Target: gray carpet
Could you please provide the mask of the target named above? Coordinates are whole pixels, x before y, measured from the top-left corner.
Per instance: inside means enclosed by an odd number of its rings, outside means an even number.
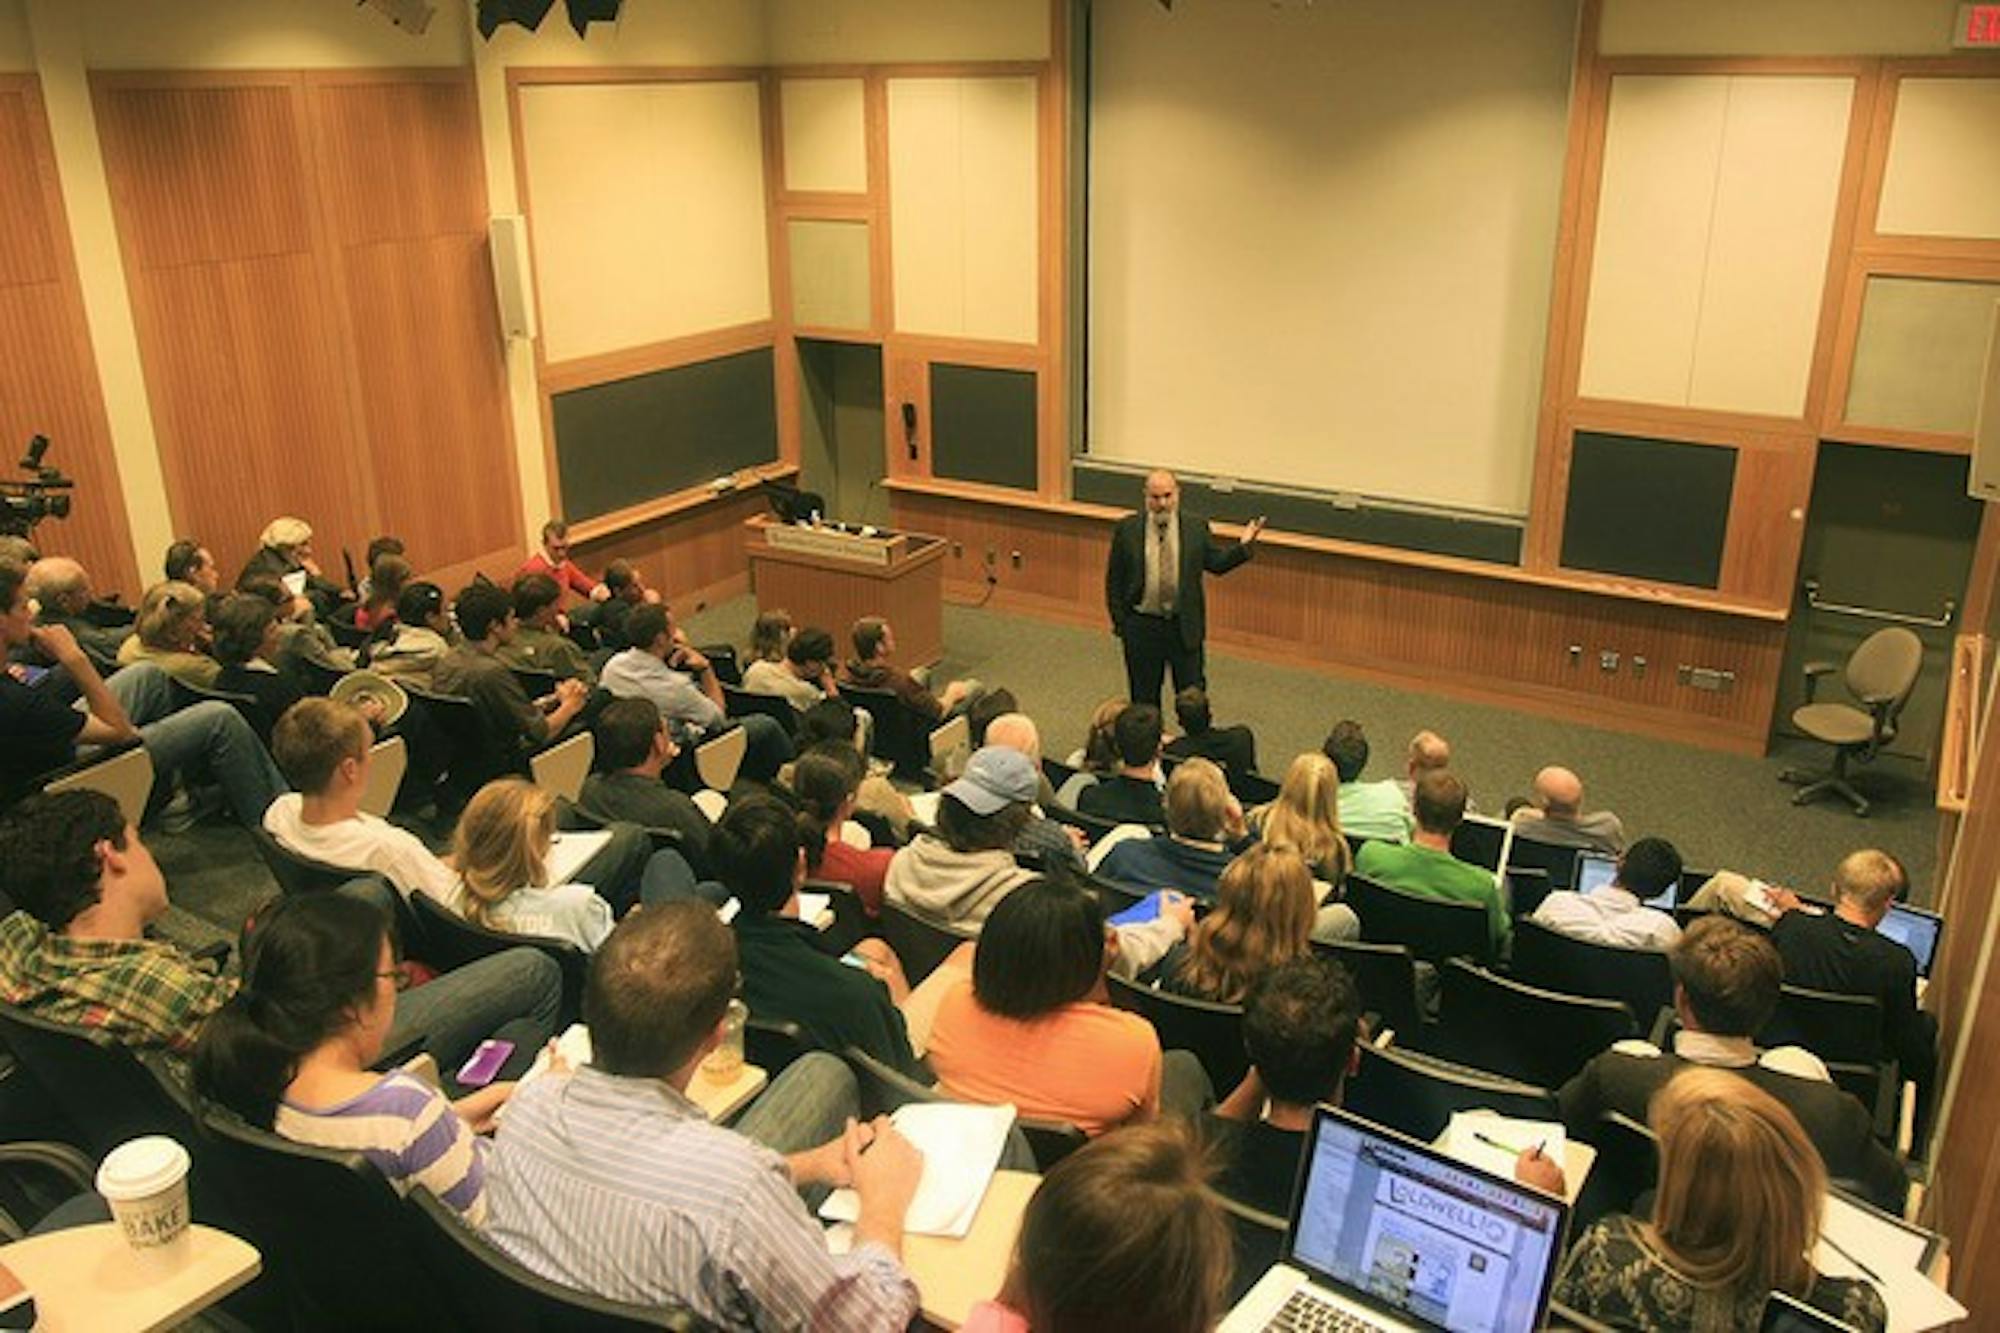
[[[1510,795],[1523,794],[1538,766],[1556,761],[1575,768],[1587,783],[1586,805],[1616,810],[1631,836],[1658,835],[1673,840],[1690,866],[1735,868],[1808,891],[1822,889],[1839,857],[1858,846],[1878,846],[1898,856],[1911,871],[1916,901],[1929,902],[1934,891],[1936,818],[1926,777],[1915,763],[1885,758],[1864,773],[1862,784],[1875,803],[1867,820],[1857,819],[1838,802],[1795,808],[1777,772],[1788,763],[1817,764],[1824,753],[1803,743],[1785,742],[1767,759],[1727,755],[1290,667],[1281,667],[1211,650],[1207,669],[1218,722],[1250,724],[1257,736],[1260,768],[1275,776],[1302,749],[1316,748],[1332,722],[1347,716],[1363,722],[1375,748],[1369,776],[1398,776],[1407,738],[1423,726],[1444,733],[1454,746],[1454,765],[1483,809],[1498,812]],[[1011,689],[1042,728],[1047,752],[1061,757],[1081,742],[1089,713],[1100,700],[1123,692],[1122,660],[1110,635],[971,608],[946,607],[944,678],[969,675]],[[213,821],[183,835],[149,837],[166,870],[177,909],[162,926],[172,936],[194,943],[235,931],[247,912],[277,890],[245,832]],[[756,607],[746,595],[689,617],[686,629],[697,642],[745,642]]]

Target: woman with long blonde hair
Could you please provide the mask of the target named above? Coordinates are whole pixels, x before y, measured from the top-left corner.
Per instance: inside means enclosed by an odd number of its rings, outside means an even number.
[[[1173,992],[1222,1003],[1239,1003],[1254,981],[1270,969],[1308,955],[1316,914],[1312,875],[1300,853],[1285,846],[1256,845],[1235,858],[1219,877],[1217,906],[1197,924],[1185,943],[1174,948],[1163,962],[1160,986]]]
[[[454,835],[453,862],[459,872],[460,910],[472,922],[494,929],[566,940],[585,950],[593,950],[611,933],[614,923],[611,907],[589,883],[549,884],[548,861],[556,832],[554,795],[520,778],[506,778],[487,783],[467,804]]]
[[[1600,1219],[1577,1239],[1556,1282],[1555,1297],[1580,1313],[1622,1328],[1716,1333],[1757,1327],[1769,1293],[1781,1290],[1866,1333],[1884,1329],[1887,1311],[1879,1293],[1865,1281],[1820,1276],[1811,1262],[1820,1231],[1828,1179],[1822,1161],[1794,1115],[1771,1094],[1727,1070],[1692,1066],[1681,1071],[1653,1097],[1649,1120],[1659,1143],[1659,1176],[1650,1223],[1619,1213]]]
[[[1338,806],[1339,779],[1333,763],[1318,751],[1299,754],[1288,768],[1276,799],[1252,812],[1251,823],[1261,840],[1269,845],[1290,847],[1303,856],[1315,875],[1337,888],[1351,870],[1351,853],[1340,826]]]

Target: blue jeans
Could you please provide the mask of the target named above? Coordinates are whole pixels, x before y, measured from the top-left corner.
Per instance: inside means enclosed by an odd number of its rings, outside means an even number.
[[[383,1049],[391,1050],[417,1040],[449,1077],[482,1041],[502,1031],[529,1059],[555,1032],[561,998],[561,969],[552,958],[534,949],[519,946],[440,974],[428,983],[397,994],[396,1012]]]
[[[642,904],[650,906],[684,900],[697,900],[719,908],[731,896],[725,887],[713,880],[700,880],[684,858],[676,851],[666,849],[653,854],[647,863],[643,876],[639,899]]]
[[[771,717],[761,714],[749,714],[732,720],[743,728],[746,735],[746,752],[740,770],[744,774],[764,783],[774,780],[780,768],[795,757],[794,747],[783,726]]]
[[[246,827],[258,827],[268,805],[289,788],[262,742],[232,706],[218,701],[207,701],[176,711],[166,673],[153,663],[135,663],[113,674],[105,683],[139,729],[162,788],[173,779],[205,775],[221,786],[237,820]]]
[[[818,1147],[843,1134],[847,1119],[859,1115],[859,1089],[854,1073],[839,1057],[823,1052],[810,1052],[793,1061],[738,1118],[732,1128],[775,1152],[788,1155]],[[816,1209],[830,1190],[822,1184],[800,1190],[809,1206]]]

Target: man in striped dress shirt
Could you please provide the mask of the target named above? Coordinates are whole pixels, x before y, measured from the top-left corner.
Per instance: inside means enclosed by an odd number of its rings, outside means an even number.
[[[815,1053],[795,1061],[737,1123],[740,1132],[712,1125],[684,1091],[715,1044],[738,977],[734,939],[709,906],[680,902],[628,915],[592,958],[584,1000],[593,1060],[570,1076],[537,1079],[513,1097],[488,1165],[486,1235],[525,1266],[567,1286],[631,1303],[680,1306],[731,1330],[902,1330],[917,1310],[917,1290],[899,1262],[903,1219],[922,1172],[922,1156],[884,1120],[855,1126],[857,1092],[852,1073],[833,1056]],[[852,1251],[834,1257],[798,1190],[852,1184],[861,1200]]]

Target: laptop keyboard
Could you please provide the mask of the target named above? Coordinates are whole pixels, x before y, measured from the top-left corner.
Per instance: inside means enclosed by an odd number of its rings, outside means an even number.
[[[1265,1326],[1266,1333],[1382,1333],[1384,1326],[1333,1304],[1306,1289],[1302,1288],[1293,1292],[1286,1302]]]

